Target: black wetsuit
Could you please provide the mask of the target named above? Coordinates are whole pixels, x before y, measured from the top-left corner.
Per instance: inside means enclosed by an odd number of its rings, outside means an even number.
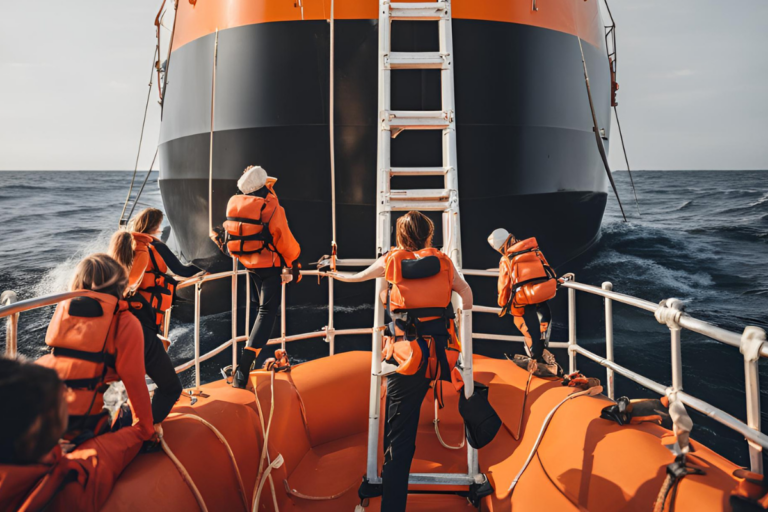
[[[547,340],[542,339],[542,324],[549,324],[552,318],[549,303],[547,301],[533,305],[525,305],[524,310],[523,319],[529,334],[530,334],[532,343],[531,350],[531,357],[540,361],[544,350],[547,346]]]
[[[159,327],[156,323],[156,313],[150,309],[146,307],[139,311],[131,310],[141,323],[144,337],[145,372],[154,382],[158,386],[153,395],[152,406],[153,420],[155,424],[162,422],[167,416],[182,392],[183,388],[169,356],[164,347],[162,342],[158,337]],[[193,265],[183,265],[164,242],[156,240],[152,244],[171,271],[179,277],[191,277],[201,270]]]
[[[266,349],[266,345],[274,329],[280,311],[282,299],[282,288],[281,277],[282,269],[278,267],[256,269],[249,269],[249,275],[255,287],[259,303],[257,315],[246,346],[238,363],[238,367],[243,375],[247,376],[255,359],[255,368],[261,368],[266,360],[275,354]],[[260,350],[257,358],[255,350]]]

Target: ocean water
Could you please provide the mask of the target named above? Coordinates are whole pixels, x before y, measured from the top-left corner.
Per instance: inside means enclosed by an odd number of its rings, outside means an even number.
[[[558,270],[575,272],[578,281],[599,286],[603,281],[613,282],[614,290],[657,302],[671,296],[682,300],[691,315],[739,333],[748,324],[768,329],[768,172],[743,171],[711,172],[690,171],[684,172],[638,172],[634,174],[640,205],[640,214],[635,207],[627,173],[615,173],[629,221],[623,223],[616,200],[610,196],[599,241],[593,250]],[[106,250],[110,234],[115,230],[130,180],[130,172],[1,172],[0,177],[0,290],[15,290],[21,299],[65,290],[75,264],[86,254]],[[683,332],[684,390],[721,408],[741,419],[745,419],[743,361],[738,349],[722,345],[695,334]],[[669,331],[646,312],[615,303],[614,326],[616,362],[666,385],[671,382]],[[695,413],[693,437],[738,463],[748,464],[746,444],[738,435]],[[603,300],[578,294],[578,342],[598,354],[604,354]],[[45,352],[44,337],[53,307],[22,314],[19,327],[19,352],[32,359]],[[289,334],[323,325],[328,309],[319,303],[290,307]],[[171,326],[171,356],[177,364],[193,357],[193,326],[174,319]],[[202,352],[210,350],[229,337],[229,313],[205,317],[201,324]],[[337,305],[338,324],[365,325],[372,308],[355,300]],[[327,346],[319,340],[290,344],[289,351],[295,361],[310,359],[327,353]],[[156,173],[152,174],[137,209],[149,206],[162,207]],[[616,396],[649,397],[654,394],[620,377],[616,377]],[[561,303],[555,310],[553,340],[565,340],[567,320]],[[202,380],[214,379],[229,356],[223,354],[203,367]],[[478,352],[520,351],[519,343],[502,350],[498,342],[474,342]],[[580,358],[579,370],[605,380],[605,370]],[[761,367],[763,411],[768,411],[768,368]],[[338,341],[339,350],[365,348],[365,342]],[[493,304],[496,297],[475,297],[479,304]],[[194,381],[192,370],[181,376],[187,386]],[[0,328],[0,350],[4,350],[5,332]],[[565,364],[568,356],[558,350],[557,357]]]

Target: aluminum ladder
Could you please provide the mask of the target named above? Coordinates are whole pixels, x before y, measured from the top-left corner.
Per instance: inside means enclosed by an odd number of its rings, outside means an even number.
[[[380,118],[377,161],[377,257],[389,250],[391,241],[392,211],[442,211],[443,245],[442,251],[450,257],[457,269],[462,269],[458,189],[456,132],[454,98],[451,5],[449,1],[414,3],[402,3],[379,0],[379,94],[378,103]],[[378,444],[381,407],[380,394],[382,376],[387,374],[387,364],[381,362],[382,332],[381,327],[384,323],[384,308],[379,298],[388,285],[381,277],[376,283],[376,294],[374,300],[374,331],[372,339],[372,375],[370,395],[369,426],[366,481],[363,485],[381,485],[381,479],[378,473]],[[441,76],[442,109],[438,111],[396,111],[391,109],[391,71],[401,69],[439,69]],[[391,140],[405,130],[442,130],[442,167],[391,168]],[[437,22],[439,27],[439,52],[391,52],[391,22],[400,20]],[[463,474],[411,473],[408,484],[470,486],[470,499],[474,504],[489,488],[487,478],[479,472],[477,452],[467,444],[468,472]],[[468,397],[473,392],[471,322],[471,311],[460,317],[462,350],[465,391]],[[394,190],[390,187],[393,176],[444,176],[443,189],[416,189]]]

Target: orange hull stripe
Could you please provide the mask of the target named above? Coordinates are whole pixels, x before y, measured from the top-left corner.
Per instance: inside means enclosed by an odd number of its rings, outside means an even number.
[[[506,22],[540,27],[579,36],[586,41],[596,46],[600,46],[604,31],[599,15],[597,0],[541,0],[535,13],[531,8],[531,1],[521,0],[453,0],[453,18]],[[302,20],[302,9],[298,7],[298,0],[198,0],[194,6],[187,0],[179,0],[178,14],[174,46],[174,50],[194,40],[219,30],[260,23]],[[378,0],[335,0],[334,19],[378,19]],[[330,0],[303,0],[303,20],[324,20],[330,17]]]

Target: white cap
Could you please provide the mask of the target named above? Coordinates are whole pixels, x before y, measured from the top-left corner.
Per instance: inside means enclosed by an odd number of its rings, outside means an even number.
[[[511,235],[505,228],[499,228],[494,230],[487,239],[488,242],[493,249],[500,253],[505,243]]]
[[[237,183],[238,189],[245,194],[249,194],[260,189],[265,186],[268,177],[266,171],[260,166],[250,166],[239,179]]]

